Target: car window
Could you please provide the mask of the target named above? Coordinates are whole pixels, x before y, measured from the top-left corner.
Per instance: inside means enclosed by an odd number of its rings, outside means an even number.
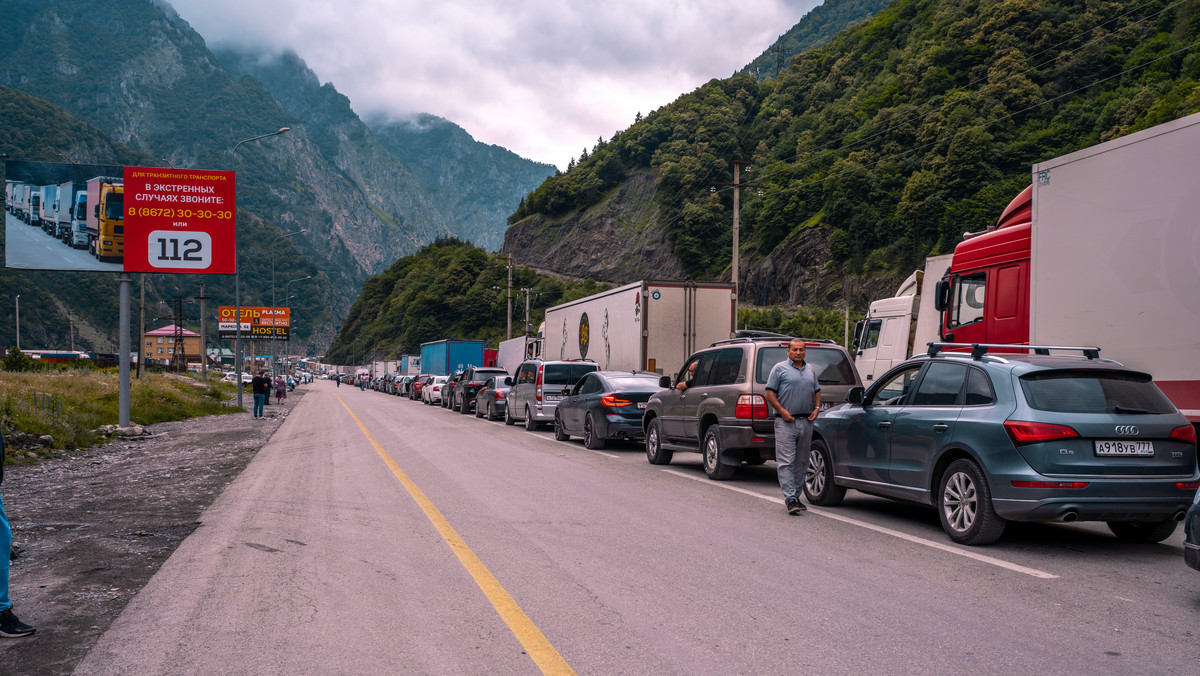
[[[607,378],[609,386],[615,391],[627,391],[631,392],[644,391],[648,391],[653,392],[662,389],[659,385],[659,381],[660,377],[657,375],[635,374],[626,374],[618,376],[610,376]]]
[[[910,403],[915,406],[947,406],[960,405],[960,394],[963,389],[967,376],[967,367],[963,364],[944,362],[936,362],[929,365]]]
[[[765,384],[773,367],[780,362],[787,359],[787,349],[786,344],[780,346],[760,347],[758,351],[756,369],[756,381],[760,384]]]
[[[983,310],[986,287],[984,274],[980,274],[961,277],[955,285],[955,296],[951,310],[952,314],[950,327],[955,328],[983,320]]]
[[[969,406],[982,405],[987,405],[995,403],[995,394],[988,377],[982,370],[975,368],[970,368],[965,395],[965,405]]]
[[[860,350],[872,348],[878,345],[882,323],[882,320],[874,319],[868,322],[859,346]]]
[[[897,372],[877,387],[870,402],[879,405],[898,405],[903,403],[904,397],[908,394],[915,379],[920,370],[920,365],[914,365]]]
[[[543,371],[543,382],[547,384],[568,385],[573,385],[586,374],[597,370],[597,366],[592,363],[559,363],[557,364],[546,364]]]
[[[1134,372],[1068,370],[1034,372],[1021,377],[1020,382],[1026,400],[1031,407],[1046,411],[1072,413],[1139,413],[1162,414],[1175,412],[1175,408],[1148,375]]]
[[[712,351],[703,354],[700,358],[696,373],[694,382],[695,386],[705,386],[709,384],[716,365],[718,355],[718,351]]]
[[[743,358],[743,350],[739,347],[718,350],[716,358],[709,379],[708,385],[730,385],[736,382],[740,371]]]
[[[496,378],[489,378],[484,384],[482,389],[493,389],[496,383]]]
[[[806,348],[805,361],[812,366],[817,375],[819,383],[823,385],[854,385],[856,380],[852,365],[845,352],[840,349],[812,346]]]
[[[579,394],[587,394],[601,391],[601,386],[597,378],[593,375],[588,375],[579,381],[575,388],[574,393]]]

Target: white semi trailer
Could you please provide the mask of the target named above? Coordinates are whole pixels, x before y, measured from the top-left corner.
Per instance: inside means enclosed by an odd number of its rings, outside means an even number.
[[[667,281],[641,281],[550,308],[546,311],[541,356],[545,359],[590,359],[602,370],[633,370],[663,373],[674,371],[696,350],[717,341],[732,338],[736,329],[737,310],[732,284],[711,282]]]

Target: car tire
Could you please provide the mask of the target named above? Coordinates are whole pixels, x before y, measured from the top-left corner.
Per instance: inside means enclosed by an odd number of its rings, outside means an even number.
[[[604,449],[607,441],[597,433],[592,414],[588,413],[585,419],[583,439],[586,448],[594,450]]]
[[[1114,521],[1106,522],[1109,528],[1117,538],[1125,542],[1147,544],[1157,543],[1170,537],[1175,531],[1178,524],[1173,520],[1153,522],[1130,522]]]
[[[940,480],[937,498],[937,510],[944,530],[954,542],[970,545],[984,545],[993,543],[1002,535],[1007,521],[996,514],[992,503],[990,489],[981,469],[973,460],[961,459],[951,463]]]
[[[736,472],[736,466],[723,464],[719,461],[722,449],[719,425],[713,424],[706,430],[701,448],[705,473],[710,479],[719,481],[731,479]]]
[[[538,428],[538,424],[534,418],[529,407],[526,405],[525,412],[524,428],[528,431],[536,431]]]
[[[465,415],[471,412],[471,409],[469,404],[464,395],[459,400],[459,410],[460,414]]]
[[[559,441],[566,441],[570,439],[570,435],[566,431],[563,425],[561,416],[556,409],[556,412],[553,426],[555,439]]]
[[[482,418],[484,413],[484,407],[478,403],[477,400],[474,413],[476,418]]]
[[[651,420],[647,428],[645,440],[645,445],[648,462],[654,465],[666,465],[671,462],[673,455],[673,451],[663,448],[660,421],[656,418]]]
[[[504,423],[509,426],[515,425],[516,420],[512,417],[510,408],[506,407],[504,415]]]
[[[824,442],[820,440],[813,440],[811,447],[807,472],[803,489],[805,496],[811,504],[823,506],[832,506],[840,504],[843,500],[846,493],[846,488],[836,484],[834,480],[833,464],[831,460],[831,456]]]

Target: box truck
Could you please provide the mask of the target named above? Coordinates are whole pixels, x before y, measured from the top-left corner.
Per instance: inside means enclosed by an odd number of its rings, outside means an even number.
[[[408,355],[403,355],[400,360],[400,367],[399,372],[404,375],[410,375],[414,376],[420,374],[421,361],[418,356]]]
[[[41,207],[37,225],[45,232],[54,236],[57,228],[57,202],[58,184],[41,186],[39,190]]]
[[[83,240],[86,245],[86,234],[85,213],[81,210],[81,204],[86,204],[86,185],[81,182],[66,182],[58,185],[56,236],[67,245],[76,246],[76,239],[77,227],[79,233],[83,235]]]
[[[123,177],[95,177],[87,181],[87,203],[88,207],[86,223],[89,252],[100,260],[123,261]]]
[[[420,363],[421,373],[435,375],[449,375],[470,365],[479,366],[483,364],[484,348],[484,342],[473,340],[451,340],[447,339],[425,343],[421,345]]]
[[[25,222],[29,225],[40,226],[41,200],[41,193],[40,186],[29,185],[26,188],[28,195],[26,203],[27,206],[24,217]]]
[[[995,225],[980,233],[969,234],[955,248],[950,267],[934,288],[935,329],[914,338],[915,348],[939,339],[947,342],[1100,347],[1101,355],[1152,375],[1165,394],[1195,424],[1200,424],[1200,261],[1200,169],[1200,114],[1195,114],[1034,165],[1031,184],[1004,209]]]
[[[866,316],[856,324],[854,342],[856,348],[855,367],[864,383],[869,383],[895,365],[926,350],[927,343],[937,339],[938,315],[935,308],[936,286],[951,266],[952,253],[928,258],[923,269],[915,271],[900,286],[894,296],[872,302]]]
[[[671,281],[641,281],[546,309],[541,356],[546,359],[590,359],[602,370],[633,370],[663,373],[677,368],[696,350],[717,341],[732,338],[736,328],[736,306],[732,284],[713,282]]]

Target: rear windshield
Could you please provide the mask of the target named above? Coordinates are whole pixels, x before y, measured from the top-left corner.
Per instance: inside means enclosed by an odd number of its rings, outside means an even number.
[[[1019,380],[1026,400],[1032,408],[1046,411],[1070,413],[1136,413],[1163,414],[1172,413],[1177,410],[1146,374],[1108,371],[1046,371],[1025,375]]]
[[[805,361],[812,366],[818,376],[819,383],[823,385],[855,385],[854,368],[841,349],[812,346],[807,346]],[[756,370],[757,383],[765,384],[774,365],[788,359],[786,346],[761,347],[758,353],[758,362]]]
[[[608,375],[607,379],[614,389],[625,391],[657,391],[662,389],[659,385],[660,376],[656,375],[631,375],[616,376]]]
[[[596,371],[598,367],[593,363],[574,363],[570,364],[545,364],[543,372],[543,382],[549,384],[572,385],[589,372]]]

